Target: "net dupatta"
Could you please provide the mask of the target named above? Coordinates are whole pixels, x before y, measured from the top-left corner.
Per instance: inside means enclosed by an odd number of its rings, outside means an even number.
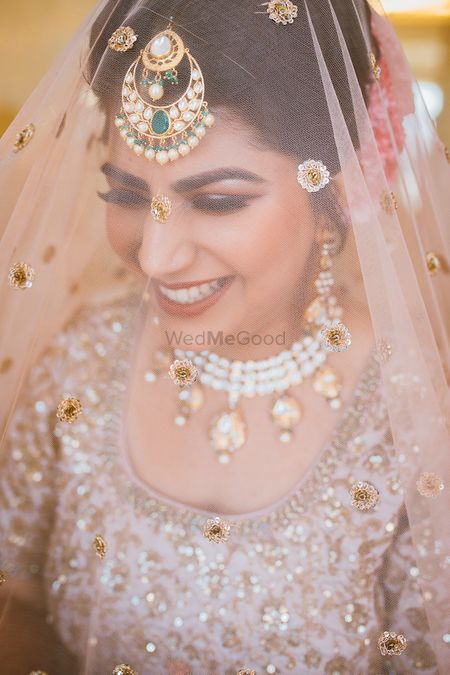
[[[35,579],[44,569],[61,484],[50,460],[43,470],[46,444],[62,442],[64,430],[54,435],[57,406],[67,392],[64,372],[84,360],[75,349],[66,351],[67,335],[76,334],[77,318],[96,307],[95,327],[130,300],[127,339],[132,346],[121,385],[108,373],[105,397],[114,387],[124,391],[121,415],[125,429],[131,427],[128,392],[136,372],[142,335],[157,347],[161,328],[150,280],[140,267],[150,210],[135,211],[136,233],[117,235],[127,209],[98,199],[107,186],[101,169],[122,142],[113,119],[121,108],[125,73],[152,36],[170,26],[179,33],[202,68],[207,103],[216,120],[187,155],[161,165],[130,146],[126,169],[143,177],[135,167],[148,166],[149,183],[163,184],[163,172],[178,171],[214,143],[235,112],[255,134],[251,148],[265,150],[258,134],[266,138],[278,123],[278,156],[291,157],[294,174],[306,159],[322,160],[329,170],[329,183],[307,197],[315,219],[324,213],[331,223],[336,214],[325,197],[338,192],[346,230],[335,264],[337,285],[354,298],[347,323],[363,321],[373,335],[393,446],[393,453],[413,545],[424,614],[436,663],[434,673],[445,675],[449,666],[450,566],[450,439],[449,418],[450,330],[449,295],[450,228],[449,160],[393,29],[379,3],[304,0],[290,23],[276,23],[260,4],[234,1],[181,3],[158,0],[101,1],[74,35],[0,141],[0,190],[3,210],[0,219],[0,401],[0,456],[6,481],[9,509],[16,515],[22,536],[0,530],[7,551],[0,558],[7,580],[0,588],[0,630],[7,625],[16,596],[23,599],[31,568]],[[97,641],[101,632],[104,585],[97,558],[86,564],[92,603],[86,598],[85,620],[76,635],[80,673],[99,673]],[[315,251],[307,261],[300,290],[292,299],[292,316],[304,313],[297,304],[312,292]],[[121,26],[132,26],[138,42],[124,53],[107,46],[113,31]],[[25,262],[36,272],[30,288],[14,288],[10,278],[13,266]],[[193,212],[193,206],[174,207],[167,227],[180,228]],[[43,530],[28,532],[26,508],[42,508]],[[87,331],[82,340],[88,354],[101,356],[102,342]],[[300,247],[285,245],[285,268],[294,267]],[[25,549],[27,538],[32,544],[29,564],[16,564],[15,551]],[[299,218],[292,204],[279,203],[280,220]],[[273,98],[257,99],[258,89],[268,86],[272,82]],[[290,37],[301,26],[303,38],[287,52]],[[262,116],[251,112],[252,101],[266,101]],[[274,304],[262,310],[261,324],[279,309]],[[164,252],[164,242],[155,235],[148,245]],[[30,453],[32,470],[20,467],[25,451]],[[169,435],[147,439],[170,447]],[[31,139],[16,136],[32,123]],[[66,660],[56,654],[54,663],[69,670]],[[167,367],[159,398],[166,398]],[[17,486],[10,472],[13,464],[19,470]],[[62,630],[61,642],[69,643],[73,635]],[[39,412],[39,402],[46,405],[45,424]],[[106,362],[95,376],[102,377],[110,368]],[[264,264],[260,280],[270,286]],[[221,320],[225,324],[235,318],[232,311]],[[38,493],[43,475],[50,478]],[[73,533],[67,535],[67,546],[76,539]],[[116,320],[109,333],[120,332]],[[316,117],[317,100],[324,103]],[[366,63],[364,78],[358,64]],[[175,85],[167,79],[164,91]],[[242,249],[249,245],[242,233]],[[253,317],[253,306],[243,321]],[[176,77],[185,75],[180,64]]]

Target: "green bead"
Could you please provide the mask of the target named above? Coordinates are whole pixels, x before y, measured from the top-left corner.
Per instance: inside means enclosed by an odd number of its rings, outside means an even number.
[[[170,122],[167,113],[163,110],[159,110],[154,113],[151,124],[153,130],[156,134],[160,135],[164,134],[168,130],[170,126]]]

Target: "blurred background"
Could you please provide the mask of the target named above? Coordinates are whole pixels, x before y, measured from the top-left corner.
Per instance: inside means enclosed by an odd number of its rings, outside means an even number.
[[[89,11],[96,4],[96,0],[0,0],[0,136],[11,122],[19,109],[46,71],[54,58]],[[383,7],[388,14],[399,36],[421,89],[431,115],[435,121],[439,135],[444,144],[450,145],[450,0],[384,0]]]

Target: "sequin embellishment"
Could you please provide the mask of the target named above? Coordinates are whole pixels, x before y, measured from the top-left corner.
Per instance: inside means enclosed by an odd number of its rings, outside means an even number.
[[[370,51],[368,55],[369,59],[369,63],[375,78],[376,80],[380,79],[381,73],[381,68],[378,64],[374,53]]]
[[[428,270],[431,276],[435,276],[439,272],[441,268],[441,262],[440,258],[438,254],[434,252],[428,252],[426,255],[426,262]]]
[[[6,581],[6,577],[5,573],[1,570],[0,571],[0,586],[4,584]]]
[[[202,533],[205,538],[212,542],[217,543],[226,542],[228,539],[230,534],[231,526],[228,522],[217,516],[218,517],[207,519],[202,529]]]
[[[297,179],[300,185],[309,192],[316,192],[327,185],[330,179],[330,173],[325,165],[319,160],[308,159],[298,166],[298,170]]]
[[[272,0],[267,3],[267,13],[270,19],[274,21],[275,23],[284,25],[291,24],[298,14],[298,8],[291,0]]]
[[[398,203],[394,191],[384,191],[381,195],[380,200],[380,204],[384,211],[390,215],[393,215],[398,208]]]
[[[115,30],[111,37],[109,38],[108,43],[109,48],[115,51],[121,52],[125,52],[131,49],[136,41],[138,36],[135,35],[134,30],[130,27],[126,27],[122,26]]]
[[[323,326],[319,334],[323,348],[327,351],[333,351],[338,352],[346,350],[351,344],[351,334],[345,325],[337,319],[333,320],[334,321],[329,322]]]
[[[16,153],[25,148],[32,139],[35,133],[35,126],[31,123],[23,128],[16,136],[14,147],[14,152]]]
[[[56,415],[61,421],[69,423],[73,423],[81,414],[83,409],[80,401],[76,397],[69,396],[61,401],[58,406]]]
[[[113,671],[112,675],[138,675],[138,673],[130,666],[126,664],[120,664],[115,667]]]
[[[35,276],[35,271],[29,264],[22,262],[17,263],[10,269],[8,277],[9,285],[14,288],[25,289],[32,287]]]
[[[381,363],[385,363],[391,358],[393,351],[392,345],[383,338],[380,338],[377,342],[376,347],[377,345],[377,352],[378,358]]]
[[[393,632],[384,631],[378,640],[378,644],[380,651],[383,656],[388,655],[399,655],[406,649],[407,645],[407,641],[404,635]]]
[[[97,534],[94,539],[92,545],[94,550],[96,554],[100,559],[104,559],[106,555],[107,549],[107,545],[105,539],[99,534]]]
[[[175,360],[169,368],[169,374],[173,382],[180,387],[191,386],[196,380],[198,376],[197,368],[194,365],[188,358],[183,360]]]
[[[436,473],[432,472],[424,472],[419,478],[416,482],[416,486],[421,496],[428,498],[437,498],[444,489],[444,484],[440,477]]]
[[[352,485],[350,491],[351,505],[362,511],[366,510],[373,509],[377,503],[379,498],[379,491],[371,484],[362,480]]]
[[[172,206],[170,200],[166,196],[158,195],[153,197],[151,203],[151,212],[153,219],[157,222],[162,223],[166,223],[170,215],[172,210]]]
[[[252,669],[246,668],[239,670],[236,675],[256,675],[256,671]]]

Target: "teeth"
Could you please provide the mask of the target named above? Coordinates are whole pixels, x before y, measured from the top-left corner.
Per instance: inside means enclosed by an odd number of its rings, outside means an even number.
[[[187,288],[182,288],[175,290],[166,288],[162,286],[159,286],[161,293],[172,301],[182,304],[191,304],[212,295],[220,286],[220,282],[217,280],[210,283],[205,283]]]

